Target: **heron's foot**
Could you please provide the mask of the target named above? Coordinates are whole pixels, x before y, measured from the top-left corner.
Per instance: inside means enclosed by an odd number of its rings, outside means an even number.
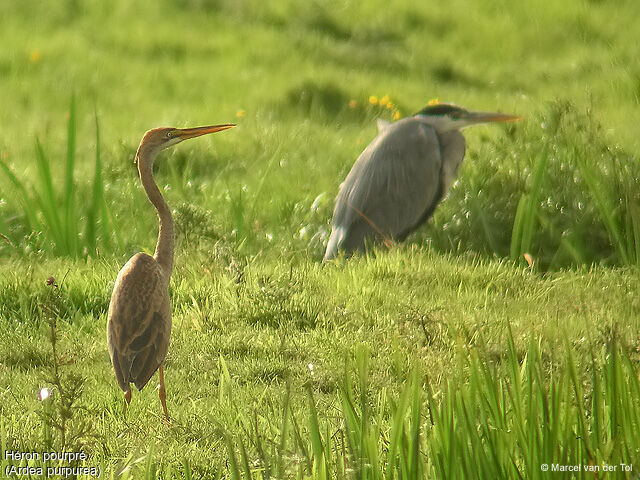
[[[131,401],[132,393],[131,395],[131,390],[127,390],[124,394],[124,400],[125,400],[123,408],[123,415],[126,416],[127,410],[127,408]]]
[[[166,401],[166,393],[164,375],[163,367],[161,364],[159,367],[159,387],[158,391],[160,402],[161,402],[166,422],[170,421],[167,408]]]
[[[162,385],[159,390],[159,396],[163,411],[165,419],[169,422],[168,408],[167,410],[166,399],[166,391]]]

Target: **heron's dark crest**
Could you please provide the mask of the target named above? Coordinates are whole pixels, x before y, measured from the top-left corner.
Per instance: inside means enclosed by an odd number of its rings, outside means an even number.
[[[445,115],[460,114],[467,113],[467,110],[454,104],[442,103],[438,103],[436,104],[427,106],[415,114],[413,115],[427,115],[431,116],[440,115]]]

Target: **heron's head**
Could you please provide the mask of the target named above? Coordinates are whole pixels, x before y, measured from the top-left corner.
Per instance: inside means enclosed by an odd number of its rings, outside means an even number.
[[[437,130],[443,132],[455,130],[460,130],[467,127],[479,124],[495,122],[508,122],[517,121],[522,118],[518,116],[496,112],[470,111],[454,104],[438,103],[439,104],[430,105],[419,111],[415,115],[425,120]]]
[[[136,161],[142,152],[157,153],[162,150],[177,144],[185,140],[208,134],[217,132],[231,128],[236,124],[222,124],[216,125],[181,129],[170,127],[162,127],[151,129],[145,133],[138,149],[136,156]]]

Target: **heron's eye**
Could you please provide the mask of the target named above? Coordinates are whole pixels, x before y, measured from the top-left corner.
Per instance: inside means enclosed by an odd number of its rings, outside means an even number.
[[[172,131],[168,131],[166,134],[167,139],[168,138],[171,138],[173,136],[173,132]]]

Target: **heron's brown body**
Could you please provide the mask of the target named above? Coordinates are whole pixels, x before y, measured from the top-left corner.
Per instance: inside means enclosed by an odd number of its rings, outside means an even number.
[[[138,390],[142,389],[165,359],[168,350],[171,327],[171,316],[168,289],[169,278],[152,256],[139,252],[127,262],[117,277],[108,314],[108,339],[109,351],[119,386],[125,392],[130,389],[129,384],[133,383]]]
[[[107,338],[109,352],[119,386],[125,393],[125,409],[131,398],[130,384],[133,383],[140,391],[158,369],[160,385],[159,394],[165,416],[168,418],[163,370],[162,366],[168,351],[171,328],[171,310],[168,289],[174,262],[174,225],[170,210],[153,179],[152,168],[154,159],[161,150],[186,139],[230,128],[235,125],[226,124],[186,129],[159,128],[148,131],[144,136],[136,154],[136,161],[143,186],[150,201],[156,209],[159,217],[159,235],[154,255],[139,253],[133,256],[120,271],[116,280],[109,307],[107,326]]]

